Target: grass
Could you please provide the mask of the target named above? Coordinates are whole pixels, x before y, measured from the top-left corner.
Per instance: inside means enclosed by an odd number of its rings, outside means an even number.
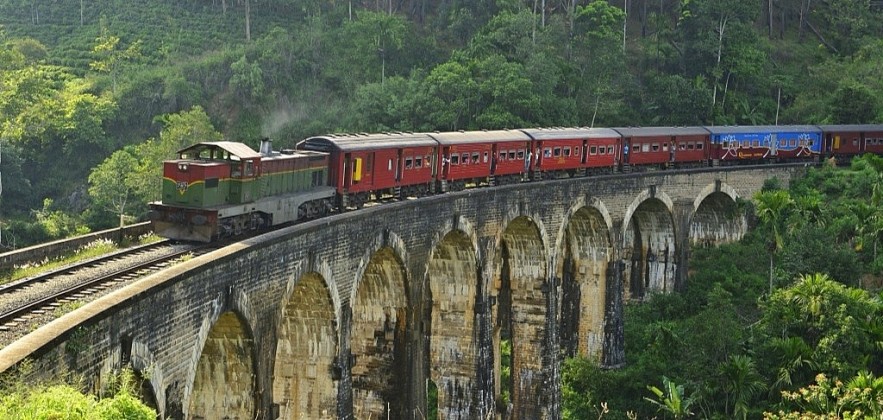
[[[48,271],[81,261],[92,258],[112,252],[118,249],[118,246],[113,242],[109,240],[96,240],[71,253],[63,255],[51,260],[47,259],[36,263],[30,263],[20,266],[14,266],[11,272],[4,274],[0,280],[0,284],[2,284],[29,277]]]
[[[135,238],[123,237],[122,243],[118,244],[108,239],[94,241],[71,253],[65,254],[53,259],[48,259],[35,263],[30,263],[20,266],[14,266],[11,271],[5,272],[0,272],[0,284],[4,284],[17,280],[37,275],[38,274],[96,257],[128,247],[133,246],[144,245],[160,241],[164,239],[152,233],[148,233]]]

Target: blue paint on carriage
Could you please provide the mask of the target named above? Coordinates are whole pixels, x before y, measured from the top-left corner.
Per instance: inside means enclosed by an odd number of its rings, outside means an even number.
[[[815,126],[795,126],[739,126],[705,127],[711,134],[710,139],[712,144],[719,145],[725,148],[747,148],[752,147],[771,148],[781,151],[805,150],[817,154],[821,152],[823,135],[821,129]]]

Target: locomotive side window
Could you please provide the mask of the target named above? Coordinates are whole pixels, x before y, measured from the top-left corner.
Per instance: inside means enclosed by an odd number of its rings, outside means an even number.
[[[596,155],[597,151],[597,147],[595,146],[591,146],[590,149],[590,155]]]

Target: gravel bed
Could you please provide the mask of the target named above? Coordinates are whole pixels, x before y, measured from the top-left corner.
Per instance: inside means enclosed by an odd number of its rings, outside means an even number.
[[[54,278],[51,281],[30,286],[24,289],[9,293],[0,294],[0,312],[4,312],[27,301],[34,301],[47,295],[59,292],[70,286],[80,283],[85,280],[107,274],[112,272],[157,258],[187,249],[189,245],[172,245],[151,251],[128,256],[117,261],[109,262],[97,267],[81,270],[75,273]],[[29,318],[6,330],[0,329],[0,348],[5,347],[9,344],[64,314],[66,311],[62,309],[55,309],[39,315],[25,315]],[[90,294],[81,300],[82,303],[89,302],[134,282],[139,278],[135,278],[116,284],[112,287]]]

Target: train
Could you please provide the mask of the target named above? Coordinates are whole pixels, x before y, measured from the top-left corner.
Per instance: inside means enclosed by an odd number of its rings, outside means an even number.
[[[149,216],[156,235],[180,241],[208,242],[271,226],[317,218],[333,213],[362,208],[366,203],[425,196],[478,187],[487,187],[540,180],[677,168],[787,162],[817,162],[825,157],[845,161],[864,153],[883,154],[883,124],[858,124],[854,125],[816,125],[571,128],[543,128],[415,133],[335,134],[310,137],[297,143],[293,149],[273,150],[271,139],[263,139],[257,152],[244,143],[225,141],[197,143],[178,151],[177,159],[163,161],[162,201],[149,203]]]

